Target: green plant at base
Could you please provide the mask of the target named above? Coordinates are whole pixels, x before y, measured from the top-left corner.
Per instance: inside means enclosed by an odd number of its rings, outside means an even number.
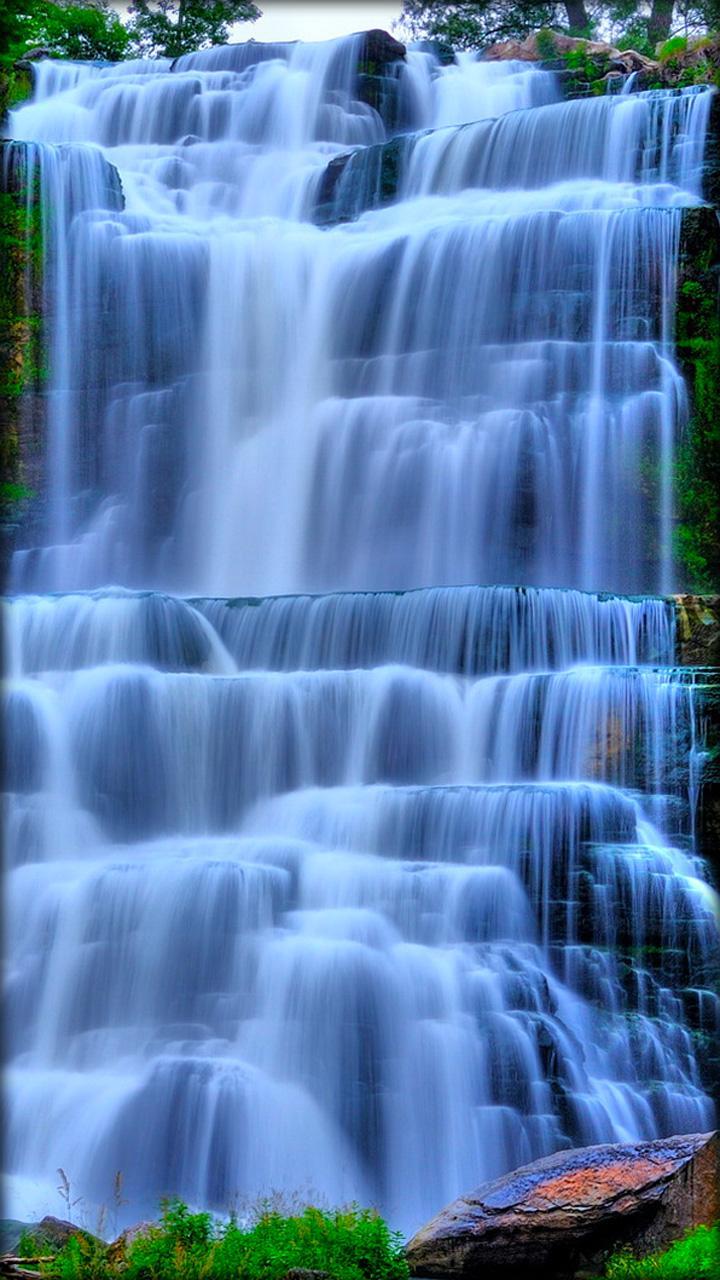
[[[207,1213],[193,1213],[179,1200],[164,1201],[160,1221],[133,1239],[123,1254],[77,1233],[47,1262],[41,1263],[41,1274],[52,1280],[102,1280],[106,1277],[140,1280],[280,1280],[292,1268],[327,1271],[335,1280],[407,1280],[408,1268],[403,1253],[403,1241],[376,1213],[354,1207],[328,1212],[313,1207],[288,1217],[264,1205],[252,1224],[242,1228],[234,1218],[223,1224]]]
[[[720,1226],[716,1225],[712,1227],[701,1226],[689,1232],[679,1241],[663,1252],[658,1252],[639,1260],[628,1251],[623,1251],[613,1256],[608,1263],[604,1275],[604,1280],[715,1280],[720,1273]]]

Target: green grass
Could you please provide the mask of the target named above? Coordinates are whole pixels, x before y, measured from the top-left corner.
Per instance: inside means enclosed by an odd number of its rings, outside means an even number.
[[[631,1252],[623,1251],[611,1258],[606,1267],[603,1280],[716,1280],[720,1273],[720,1224],[712,1227],[701,1226],[689,1232],[680,1240],[665,1251],[653,1254],[641,1259],[634,1258]]]
[[[262,1208],[253,1223],[243,1228],[235,1219],[222,1224],[209,1213],[193,1213],[181,1201],[165,1202],[160,1221],[130,1243],[124,1255],[78,1233],[50,1260],[40,1264],[41,1274],[53,1280],[102,1280],[106,1277],[122,1277],[127,1280],[281,1280],[290,1269],[300,1268],[327,1272],[335,1280],[407,1280],[408,1268],[403,1255],[403,1241],[375,1212],[353,1208],[328,1212],[311,1207],[294,1216],[284,1216],[269,1207]],[[20,1249],[27,1256],[37,1251],[37,1241],[25,1240]]]

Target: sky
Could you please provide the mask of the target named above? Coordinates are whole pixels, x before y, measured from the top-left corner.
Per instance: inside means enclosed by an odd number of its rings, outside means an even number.
[[[376,28],[391,30],[393,22],[400,17],[401,0],[389,3],[378,0],[374,3],[363,0],[318,0],[314,3],[309,0],[257,0],[264,14],[257,22],[235,29],[234,38],[254,38],[261,41],[290,40],[323,40],[361,30]]]
[[[263,16],[253,24],[236,24],[230,37],[234,41],[252,38],[267,42],[300,39],[311,41],[327,39],[361,30],[380,28],[391,31],[393,22],[399,18],[402,5],[399,0],[333,0],[257,0]],[[112,0],[112,6],[120,11],[126,10],[128,0]]]

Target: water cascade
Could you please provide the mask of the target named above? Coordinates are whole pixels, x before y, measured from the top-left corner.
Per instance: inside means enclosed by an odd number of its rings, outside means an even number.
[[[6,779],[9,1201],[20,1216],[53,1207],[55,1169],[63,1167],[88,1206],[108,1200],[117,1169],[135,1221],[168,1192],[217,1210],[277,1188],[328,1201],[374,1203],[407,1231],[483,1179],[565,1146],[709,1129],[714,1118],[695,1031],[714,1027],[718,1005],[708,988],[718,952],[711,891],[692,839],[701,749],[693,674],[675,667],[675,611],[657,593],[673,587],[671,466],[687,398],[672,352],[673,292],[682,208],[700,203],[710,89],[563,101],[552,72],[464,55],[447,67],[419,48],[391,66],[376,100],[362,90],[363,35],[319,45],[241,44],[156,63],[36,65],[33,99],[11,115],[12,154],[42,212],[45,252],[44,304],[50,372],[43,500],[31,534],[14,556],[7,616],[7,712],[13,746]]]

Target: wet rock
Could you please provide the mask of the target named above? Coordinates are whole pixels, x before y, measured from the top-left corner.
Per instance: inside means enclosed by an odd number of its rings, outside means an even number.
[[[360,53],[360,59],[361,68],[369,74],[376,74],[389,64],[405,58],[406,50],[405,45],[398,41],[387,32],[380,29],[373,29],[364,33],[364,39]],[[362,63],[370,64],[363,68]]]
[[[673,599],[675,604],[677,623],[677,640],[678,662],[684,666],[720,666],[720,595],[676,595]]]
[[[605,1259],[618,1248],[628,1244],[640,1255],[668,1246],[689,1228],[714,1222],[718,1215],[718,1133],[689,1135],[633,1144],[607,1144],[556,1153],[484,1185],[449,1205],[411,1240],[405,1253],[413,1275],[448,1277],[481,1275],[484,1280],[497,1280],[522,1275],[524,1280],[534,1280],[551,1275],[557,1280],[575,1280],[583,1274],[601,1272]]]

